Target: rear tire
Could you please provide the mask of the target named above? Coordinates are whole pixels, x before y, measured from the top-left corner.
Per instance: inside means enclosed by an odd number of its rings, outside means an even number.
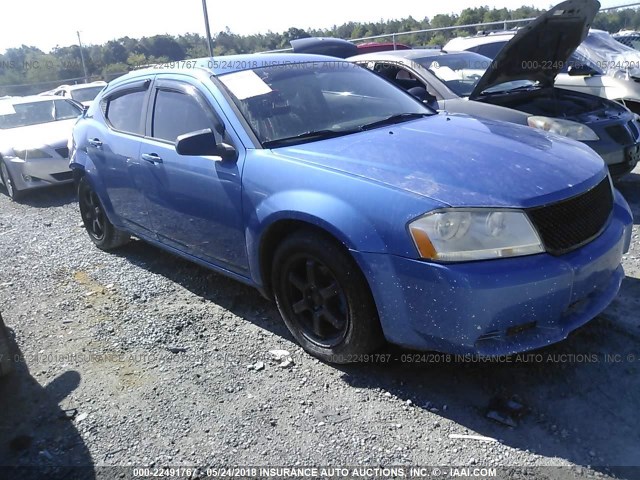
[[[111,224],[105,212],[103,205],[98,196],[85,178],[82,178],[79,183],[78,190],[78,198],[81,216],[85,227],[90,238],[97,247],[105,251],[117,248],[129,242],[130,240],[130,235],[118,229]]]
[[[16,188],[14,180],[9,171],[5,161],[0,161],[0,176],[2,177],[2,181],[4,185],[8,195],[13,201],[18,201],[23,195],[22,191]]]
[[[277,305],[285,323],[292,334],[306,351],[323,360],[333,363],[350,363],[359,361],[359,356],[372,353],[384,343],[376,307],[366,279],[351,256],[331,237],[313,231],[305,230],[290,235],[278,248],[274,256],[272,270],[272,286]]]

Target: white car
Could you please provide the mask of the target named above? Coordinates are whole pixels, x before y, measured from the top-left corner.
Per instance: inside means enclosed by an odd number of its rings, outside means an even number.
[[[85,106],[90,106],[93,100],[107,84],[105,81],[96,81],[94,82],[85,84],[67,85],[62,85],[50,91],[43,93],[69,98],[78,102]]]
[[[51,96],[31,96],[27,97],[14,97],[0,101],[0,180],[11,199],[18,200],[26,191],[51,185],[72,182],[73,178],[69,165],[69,149],[67,144],[74,124],[82,111],[81,106],[73,100]]]
[[[590,30],[588,35],[563,66],[555,81],[555,87],[577,91],[609,99],[621,103],[635,113],[640,114],[640,83],[637,82],[632,70],[626,67],[640,64],[640,53],[618,42],[606,32],[598,30]],[[516,34],[517,30],[487,32],[469,37],[459,37],[451,40],[444,46],[443,51],[471,51],[494,59],[501,50]],[[536,59],[531,59],[532,68],[536,67]],[[633,54],[633,59],[628,57]]]

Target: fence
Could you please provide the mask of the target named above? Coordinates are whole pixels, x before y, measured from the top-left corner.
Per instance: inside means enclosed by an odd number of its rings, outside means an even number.
[[[394,46],[398,43],[398,38],[410,35],[415,35],[472,28],[500,26],[506,30],[512,25],[530,22],[536,18],[508,20],[470,24],[433,28],[427,29],[370,36],[353,39],[349,39],[350,42],[359,42],[384,39],[390,39]],[[9,85],[0,86],[0,97],[7,95],[24,95],[33,94],[52,89],[63,84],[72,84],[84,80],[84,77],[66,79],[36,83]],[[633,3],[600,9],[601,12],[633,7],[640,6],[640,2]],[[109,75],[109,78],[103,78],[108,81],[127,72],[117,72]],[[287,52],[292,50],[290,47],[285,49],[271,50],[265,53]],[[89,79],[91,81],[100,79],[95,76]]]

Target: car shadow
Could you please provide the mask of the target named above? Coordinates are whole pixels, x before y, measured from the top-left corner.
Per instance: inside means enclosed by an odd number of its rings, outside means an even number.
[[[130,243],[112,252],[112,253],[123,257],[134,264],[144,269],[163,276],[176,283],[204,300],[210,301],[233,313],[237,316],[251,321],[260,327],[268,330],[290,341],[295,341],[281,319],[275,304],[262,296],[256,289],[200,266],[143,241],[135,240]]]
[[[93,460],[85,443],[75,425],[73,412],[61,410],[59,403],[78,387],[81,379],[77,371],[66,371],[44,386],[31,376],[27,362],[34,361],[34,369],[38,359],[23,356],[18,347],[13,332],[10,331],[10,340],[11,355],[14,360],[14,368],[10,374],[0,380],[0,470],[3,478],[27,479],[92,480],[96,478]]]
[[[76,190],[73,184],[65,184],[34,190],[26,193],[23,197],[19,199],[19,203],[36,208],[41,208],[58,207],[70,204],[76,202]],[[3,189],[2,193],[6,195],[5,191]]]
[[[460,359],[440,354],[425,354],[388,345],[381,353],[391,361],[333,366],[342,373],[342,381],[353,387],[385,391],[427,415],[450,420],[464,430],[496,439],[505,445],[552,459],[558,458],[605,473],[629,479],[636,478],[640,464],[640,421],[637,411],[640,400],[640,388],[638,336],[629,332],[607,311],[559,344],[525,355],[488,363],[474,359]],[[253,289],[142,242],[132,242],[117,253],[140,267],[174,281],[201,298],[209,300],[264,329],[293,342],[274,305]],[[490,404],[513,399],[523,404],[526,412],[511,426],[487,418]],[[621,296],[639,291],[640,281],[628,277],[623,286]],[[463,450],[466,443],[478,440],[455,440]],[[433,436],[443,435],[434,427]]]
[[[634,218],[634,224],[640,224],[640,174],[636,173],[628,174],[615,184],[616,188],[621,192],[631,207]]]

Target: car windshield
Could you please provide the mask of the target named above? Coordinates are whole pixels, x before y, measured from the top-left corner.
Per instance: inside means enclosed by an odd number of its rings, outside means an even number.
[[[75,89],[71,90],[70,94],[73,99],[79,102],[83,102],[92,101],[105,86],[90,86],[92,87],[87,87]]]
[[[0,101],[0,129],[9,129],[75,118],[82,113],[82,109],[67,100],[55,100],[20,103],[13,103],[9,101]]]
[[[441,81],[452,91],[460,97],[469,97],[492,62],[489,58],[472,53],[453,53],[455,54],[440,55],[436,57],[432,56],[414,59],[414,61],[424,67]],[[532,87],[537,83],[527,80],[518,80],[499,84],[487,89],[484,93],[500,92],[525,87]]]
[[[428,115],[435,115],[433,111],[403,91],[395,87],[376,75],[350,62],[334,61],[277,64],[218,76],[262,145],[266,148],[290,145],[350,134],[392,123],[397,123]]]

